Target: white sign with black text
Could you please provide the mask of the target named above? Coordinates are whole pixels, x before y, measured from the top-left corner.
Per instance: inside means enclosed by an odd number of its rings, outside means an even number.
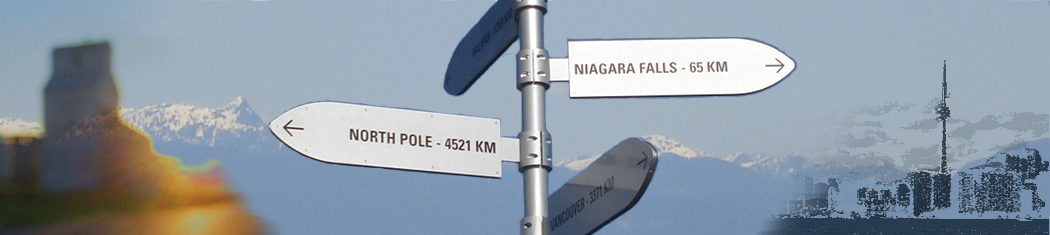
[[[568,45],[568,59],[550,59],[552,81],[569,81],[571,98],[605,97],[644,97],[718,95],[740,95],[760,91],[774,85],[790,74],[795,68],[795,62],[778,49],[762,42],[744,38],[688,38],[684,39],[628,39],[606,40],[569,40]]]
[[[501,163],[504,158],[517,158],[517,147],[517,140],[500,137],[500,119],[485,118],[335,102],[316,102],[302,105],[289,110],[272,121],[268,127],[276,137],[292,149],[303,155],[323,162],[341,164],[497,178],[501,177]]]

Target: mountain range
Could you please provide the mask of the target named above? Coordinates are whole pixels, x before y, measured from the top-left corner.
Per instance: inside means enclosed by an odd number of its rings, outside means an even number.
[[[243,197],[254,213],[273,225],[274,231],[281,234],[327,234],[353,232],[375,234],[495,234],[516,233],[516,224],[520,218],[521,174],[505,174],[502,179],[487,179],[329,164],[312,160],[286,148],[267,130],[266,124],[243,98],[239,97],[219,109],[183,104],[164,104],[120,109],[126,123],[150,135],[158,152],[180,158],[184,164],[193,165],[217,158],[224,166],[226,179]],[[771,216],[783,212],[783,202],[798,192],[792,180],[799,175],[811,176],[818,181],[831,177],[840,179],[843,197],[848,199],[856,188],[877,186],[880,180],[899,179],[908,173],[898,160],[837,162],[806,155],[789,154],[777,156],[742,152],[724,156],[715,156],[670,137],[659,135],[643,136],[661,152],[661,158],[652,182],[643,199],[632,210],[601,230],[606,234],[627,234],[650,233],[688,234],[702,231],[717,234],[758,234]],[[930,137],[933,129],[911,130],[898,127],[925,127],[889,114],[901,107],[891,106],[881,115],[862,115],[853,118],[844,133],[858,133],[854,139],[873,138],[869,146],[844,144],[832,152],[879,151],[878,144],[897,148],[892,143]],[[592,155],[558,159],[550,175],[550,191],[554,190],[596,159],[605,150],[595,150]],[[1043,116],[1022,114],[975,122],[957,121],[959,127],[972,123],[987,123],[973,128],[976,137],[1003,130],[988,123],[1026,127],[1009,123],[1039,123]],[[0,135],[43,133],[41,124],[15,119],[0,119]],[[426,230],[427,226],[448,223],[464,224],[459,230],[437,231]],[[1047,135],[1036,128],[1014,128],[1025,134]],[[843,200],[844,209],[860,209],[855,201]],[[956,165],[972,167],[971,162],[985,163],[987,156]],[[517,171],[517,164],[504,163],[503,172]],[[990,145],[1006,145],[1014,141],[1012,133],[1010,138]],[[319,213],[345,215],[337,217],[317,217]]]
[[[241,97],[237,97],[232,101],[222,108],[213,108],[201,107],[185,104],[167,104],[153,105],[140,108],[124,108],[120,110],[122,118],[130,125],[150,135],[156,143],[178,143],[192,145],[214,147],[236,147],[248,149],[256,149],[266,147],[276,148],[278,145],[272,143],[270,134],[258,114],[254,112],[246,100]]]
[[[270,143],[270,134],[258,114],[254,112],[246,100],[241,97],[237,97],[232,101],[222,108],[201,107],[185,104],[168,104],[152,105],[140,108],[134,108],[124,107],[119,110],[122,118],[128,125],[149,135],[158,144],[180,144],[213,147],[233,147],[251,149],[257,149],[266,147],[277,148],[278,144]],[[0,135],[10,136],[21,135],[42,136],[44,129],[40,123],[10,118],[0,118]]]
[[[224,176],[257,215],[274,224],[274,231],[283,234],[322,234],[345,233],[344,226],[367,228],[355,230],[375,234],[423,234],[432,233],[455,234],[501,234],[518,232],[514,228],[520,214],[519,207],[521,200],[521,174],[507,174],[499,180],[409,172],[321,163],[302,156],[286,148],[265,128],[265,124],[244,98],[238,97],[225,106],[217,108],[202,107],[185,104],[164,104],[120,109],[124,122],[151,136],[155,149],[160,153],[180,158],[187,165],[201,164],[213,159],[219,160],[225,168]],[[785,185],[741,166],[756,167],[765,163],[777,162],[776,158],[746,154],[717,158],[664,136],[652,135],[644,137],[664,153],[660,168],[645,199],[635,209],[602,231],[633,234],[643,231],[675,231],[681,233],[703,226],[709,231],[726,234],[755,233],[761,229],[768,215],[776,212],[777,199],[781,194],[762,192]],[[576,174],[594,159],[581,161],[562,161],[550,174],[551,187],[556,187]],[[13,119],[0,119],[0,134],[9,135],[15,131],[42,133],[43,129],[36,123]],[[431,231],[424,229],[428,223],[463,223],[473,221],[459,231]],[[333,211],[320,214],[345,214],[345,218],[311,216],[323,211]],[[696,217],[711,217],[701,223],[689,222],[689,226],[680,225]],[[502,166],[506,172],[516,172],[517,164],[506,163]],[[667,210],[676,210],[695,207],[696,211],[666,214]],[[446,215],[449,210],[468,211],[439,217],[425,216],[441,213]],[[728,197],[720,190],[731,190],[735,196]],[[725,223],[734,223],[748,226],[716,226]],[[309,226],[318,223],[332,224],[341,226]],[[403,226],[404,222],[421,226]]]

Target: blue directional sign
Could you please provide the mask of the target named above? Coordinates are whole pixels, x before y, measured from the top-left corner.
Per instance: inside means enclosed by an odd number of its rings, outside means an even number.
[[[603,155],[549,197],[549,234],[553,235],[584,234],[590,234],[598,230],[633,207],[638,202],[648,186],[655,171],[659,153],[650,143],[638,138],[630,138],[621,142]]]
[[[462,95],[518,38],[518,28],[514,12],[516,5],[514,0],[498,0],[482,17],[459,43],[452,56],[447,68],[444,80],[444,88],[447,93],[453,95]]]

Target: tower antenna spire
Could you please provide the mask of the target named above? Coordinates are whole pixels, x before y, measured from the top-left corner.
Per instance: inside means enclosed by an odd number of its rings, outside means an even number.
[[[942,68],[942,98],[940,104],[938,105],[937,112],[939,115],[937,119],[942,122],[942,152],[940,168],[941,173],[946,174],[947,172],[947,155],[946,132],[946,121],[950,116],[950,111],[946,103],[946,99],[949,98],[949,94],[947,91],[946,66],[946,59]]]

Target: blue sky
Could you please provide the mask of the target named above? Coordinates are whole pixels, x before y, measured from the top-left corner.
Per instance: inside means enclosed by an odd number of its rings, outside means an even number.
[[[552,1],[546,20],[546,47],[555,58],[566,56],[566,39],[619,38],[750,37],[774,45],[796,60],[798,68],[792,75],[767,91],[739,97],[568,100],[567,84],[555,84],[548,94],[548,123],[555,140],[555,156],[585,154],[626,137],[659,134],[681,139],[717,156],[736,152],[803,153],[819,147],[829,119],[864,106],[891,101],[922,104],[939,95],[940,62],[948,59],[954,117],[973,119],[994,112],[1046,111],[1044,89],[1050,82],[1043,71],[1050,60],[1050,32],[1050,5],[1045,2],[912,2],[758,1],[741,2],[673,1]],[[493,1],[333,1],[221,2],[141,1],[73,2],[49,1],[41,2],[6,2],[0,12],[0,42],[1,116],[39,121],[41,116],[41,89],[50,75],[49,57],[52,47],[109,39],[114,49],[114,68],[124,106],[137,107],[161,103],[183,103],[216,107],[242,95],[267,119],[304,102],[331,100],[452,113],[503,119],[503,136],[515,136],[520,127],[520,96],[513,83],[514,64],[500,59],[463,97],[449,96],[441,88],[441,80],[453,48]],[[517,53],[514,45],[508,54]]]
[[[780,155],[809,153],[825,148],[834,119],[864,107],[890,102],[925,104],[940,94],[941,62],[947,59],[953,118],[977,120],[986,115],[1007,112],[1050,113],[1050,82],[1046,70],[1050,60],[1050,3],[1043,1],[980,2],[976,1],[860,1],[619,1],[551,0],[545,24],[546,47],[553,57],[566,57],[566,39],[718,37],[749,37],[773,45],[796,60],[796,71],[772,88],[748,96],[610,99],[568,99],[568,84],[554,84],[548,93],[547,111],[548,129],[553,135],[555,160],[603,152],[624,138],[656,134],[667,136],[717,157],[742,152]],[[440,85],[454,46],[494,1],[457,1],[283,1],[261,2],[233,1],[206,2],[160,1],[6,1],[0,5],[0,116],[37,121],[42,120],[42,89],[50,75],[50,52],[55,47],[91,41],[109,40],[114,54],[113,68],[124,106],[136,107],[164,103],[184,103],[218,108],[241,95],[268,121],[292,107],[308,102],[327,100],[432,111],[502,119],[503,136],[516,136],[520,129],[520,93],[514,88],[514,64],[506,58],[518,51],[516,43],[464,96],[449,96]]]

